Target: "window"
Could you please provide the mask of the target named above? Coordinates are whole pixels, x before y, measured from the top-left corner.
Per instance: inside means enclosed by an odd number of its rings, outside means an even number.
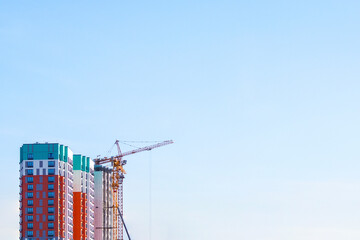
[[[27,198],[33,198],[33,192],[27,192]]]
[[[33,153],[28,153],[27,156],[28,160],[33,160]]]
[[[50,199],[52,200],[48,200],[48,205],[54,205],[54,200]]]
[[[33,223],[28,223],[27,226],[28,229],[33,229]]]
[[[48,184],[48,190],[54,190],[54,184]]]
[[[26,169],[26,175],[33,175],[33,169]]]
[[[48,167],[55,167],[55,161],[48,161]]]
[[[29,206],[33,206],[33,200],[27,200],[27,205]]]
[[[34,187],[32,184],[28,184],[30,185],[27,185],[27,190],[33,190],[33,186]]]
[[[49,207],[48,209],[48,213],[54,213],[54,207]]]
[[[55,216],[53,215],[48,215],[48,221],[54,221],[55,220]]]
[[[33,183],[33,177],[27,177],[26,180],[27,183]]]
[[[48,227],[49,229],[53,229],[54,227],[54,223],[48,223]]]
[[[26,167],[33,167],[33,161],[27,161],[26,163]]]
[[[28,215],[26,216],[27,220],[28,221],[33,221],[33,215]]]
[[[28,237],[33,237],[33,231],[27,231],[26,233]]]
[[[36,184],[36,190],[38,191],[42,191],[43,189],[43,184]]]
[[[33,212],[33,208],[28,208],[26,209],[28,214],[32,214]]]
[[[48,169],[48,174],[50,175],[54,175],[55,173],[55,169]]]
[[[55,197],[55,193],[53,192],[48,192],[48,198],[54,198]]]
[[[48,159],[54,159],[54,154],[52,153],[48,153]]]
[[[48,178],[48,182],[54,182],[55,181],[55,177],[53,176],[49,176]]]
[[[54,231],[48,231],[48,236],[54,236]]]

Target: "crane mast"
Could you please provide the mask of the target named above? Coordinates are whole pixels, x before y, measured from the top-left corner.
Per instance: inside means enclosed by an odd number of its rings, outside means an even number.
[[[122,153],[119,143],[119,140],[116,140],[115,144],[117,147],[118,154],[115,156],[94,159],[96,165],[100,165],[104,164],[111,163],[111,167],[112,173],[111,177],[112,181],[111,186],[112,190],[113,206],[113,224],[112,228],[113,234],[113,240],[123,240],[123,227],[124,225],[128,238],[131,240],[126,227],[123,220],[123,183],[124,175],[126,172],[123,167],[128,161],[122,159],[123,157],[145,151],[149,151],[155,148],[161,147],[173,143],[173,141],[171,140],[164,141],[159,143],[143,147],[133,150]]]

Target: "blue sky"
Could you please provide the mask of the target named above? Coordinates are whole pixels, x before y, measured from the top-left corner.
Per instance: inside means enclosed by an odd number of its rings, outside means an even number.
[[[160,240],[195,239],[306,240],[351,240],[360,238],[360,188],[358,143],[360,134],[359,93],[359,44],[360,2],[354,1],[187,1],[108,1],[104,3],[93,1],[32,2],[26,1],[9,2],[0,0],[0,138],[3,172],[0,176],[1,186],[0,210],[5,218],[0,219],[0,239],[15,239],[18,235],[18,168],[19,148],[23,143],[42,142],[59,142],[70,146],[74,152],[94,157],[107,151],[115,140],[175,140],[175,144],[147,153],[138,154],[128,158],[125,192],[125,214],[133,239],[149,239],[149,172],[151,162],[152,199],[151,238]]]

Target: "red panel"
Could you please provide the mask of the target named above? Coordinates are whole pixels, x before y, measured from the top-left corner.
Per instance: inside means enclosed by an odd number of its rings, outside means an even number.
[[[83,226],[82,224],[83,240],[85,240],[87,239],[87,198],[86,193],[82,193],[82,208],[83,212],[82,219]]]
[[[48,183],[48,175],[38,176],[31,176],[27,175],[22,177],[22,193],[21,191],[22,201],[21,199],[22,207],[21,211],[22,215],[21,217],[22,223],[22,231],[21,229],[22,236],[25,236],[25,232],[29,230],[35,231],[40,229],[39,222],[36,221],[36,215],[39,215],[40,220],[43,224],[43,229],[39,232],[51,230],[55,231],[55,237],[64,237],[64,210],[64,177],[53,175],[55,177],[55,181],[52,183]],[[50,214],[55,216],[55,221],[51,221],[46,218],[43,223],[42,215],[48,215],[48,207],[54,207],[54,214]],[[27,229],[27,223],[29,223],[25,221],[25,215],[33,215],[33,229]],[[26,208],[32,207],[34,210],[33,214],[26,214]],[[26,192],[33,192],[33,198],[26,199]],[[33,183],[26,183],[26,177],[33,177]],[[36,214],[36,207],[42,207],[42,214]],[[48,222],[54,222],[54,229],[48,229]],[[36,190],[36,184],[42,184],[43,187],[41,191]],[[30,184],[34,184],[34,190],[27,190],[27,186]],[[55,196],[54,198],[48,198],[48,192],[54,192]],[[54,190],[48,190],[48,184],[54,184]],[[33,206],[28,206],[27,200],[33,200]],[[54,200],[54,205],[48,205],[48,200]],[[47,193],[46,194],[45,198],[43,198],[43,192]],[[40,206],[40,200],[44,201],[43,202],[42,206]],[[40,183],[40,177],[44,180]],[[39,193],[39,198],[37,198],[37,193]],[[60,221],[60,230],[58,227]],[[59,185],[62,186],[59,190]]]
[[[73,208],[73,224],[74,228],[73,229],[73,233],[74,239],[83,239],[82,229],[82,196],[81,192],[74,192],[73,195],[73,203],[74,201]]]

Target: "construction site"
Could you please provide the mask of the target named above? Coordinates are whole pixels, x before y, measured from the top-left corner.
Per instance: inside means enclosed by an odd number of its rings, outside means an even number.
[[[113,146],[117,149],[116,155],[103,157],[98,156],[94,159],[82,154],[73,153],[70,147],[57,143],[44,143],[24,144],[20,149],[20,240],[118,240],[131,239],[131,234],[128,230],[124,220],[123,185],[126,172],[124,168],[127,162],[123,157],[172,144],[172,140],[158,142],[151,145],[136,148],[130,151],[123,152],[117,139]]]

